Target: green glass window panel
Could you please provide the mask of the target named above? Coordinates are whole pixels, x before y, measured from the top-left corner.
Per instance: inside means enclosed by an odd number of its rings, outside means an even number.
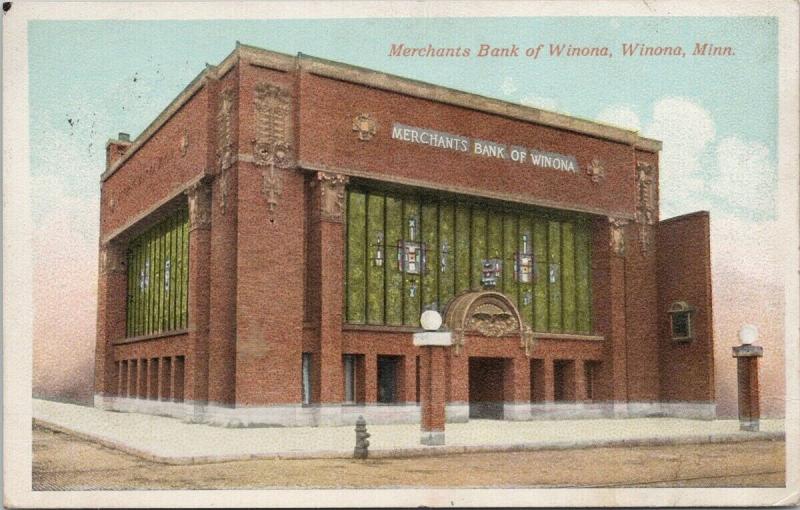
[[[455,228],[454,232],[455,242],[455,251],[454,255],[455,265],[454,269],[455,273],[456,294],[470,289],[471,281],[471,254],[471,212],[469,207],[462,203],[458,203],[455,208]]]
[[[439,261],[436,262],[435,267],[439,272],[439,304],[441,310],[455,294],[455,210],[453,203],[443,202],[439,204]]]
[[[486,246],[487,216],[485,208],[475,205],[472,210],[471,241],[471,276],[470,280],[471,288],[475,290],[481,289],[482,261],[486,256]]]
[[[181,305],[179,309],[181,313],[181,327],[185,328],[188,323],[188,286],[189,262],[189,231],[188,212],[184,211],[182,220],[181,235],[182,240],[180,245],[181,259]]]
[[[548,221],[548,274],[549,306],[549,331],[557,332],[562,331],[562,289],[561,284],[562,280],[561,253],[561,225],[559,221]]]
[[[153,332],[161,332],[162,309],[163,283],[163,225],[159,225],[156,229],[154,243],[154,278],[152,285],[154,300],[154,317]]]
[[[347,296],[347,321],[353,323],[365,323],[366,263],[366,194],[359,192],[353,192],[348,195],[347,234],[347,276],[346,280]]]
[[[487,235],[486,258],[497,258],[503,260],[503,217],[502,213],[494,209],[488,209],[487,214]],[[509,270],[507,266],[503,263],[501,267],[500,277],[495,290],[502,292],[503,284]]]
[[[189,220],[184,210],[157,224],[136,238],[130,241],[127,254],[128,280],[128,292],[126,316],[126,336],[139,336],[186,327],[186,301],[171,297],[176,288],[187,285],[188,273],[174,273],[171,261],[169,274],[166,269],[165,260],[176,260],[180,251],[186,252],[188,248],[188,237],[178,237],[178,232],[186,227]]]
[[[171,242],[171,236],[172,226],[170,220],[165,225],[165,230],[163,242],[163,255],[162,270],[163,288],[162,297],[162,328],[165,332],[171,329],[170,324],[170,281],[172,268],[171,265],[171,255],[172,251]]]
[[[154,318],[153,331],[158,332],[162,331],[163,308],[162,306],[164,285],[163,287],[163,251],[164,229],[162,224],[156,228],[154,244],[154,281],[152,282],[154,305]]]
[[[538,218],[534,223],[533,242],[535,270],[534,279],[534,330],[544,332],[548,330],[549,318],[549,295],[548,272],[547,222]]]
[[[575,256],[576,278],[576,328],[578,332],[585,333],[590,333],[591,329],[591,318],[590,313],[591,307],[590,298],[591,294],[590,265],[590,234],[588,226],[586,222],[580,222],[576,224],[575,233]]]
[[[189,247],[184,243],[183,230],[184,226],[183,217],[178,217],[178,225],[176,229],[176,288],[175,292],[176,296],[176,321],[175,328],[179,329],[181,324],[185,324],[185,317],[182,313],[183,307],[184,265],[183,254],[184,247]]]
[[[403,324],[408,325],[415,326],[419,324],[419,320],[421,303],[421,274],[403,273]],[[421,242],[420,207],[419,200],[413,197],[405,197],[403,204],[403,221],[402,225],[403,239],[407,241]],[[419,268],[423,267],[420,262]]]
[[[563,330],[566,332],[576,332],[576,292],[575,269],[575,254],[574,245],[575,241],[574,230],[574,225],[570,222],[563,222],[562,227],[562,311]]]
[[[176,294],[177,270],[177,254],[178,240],[177,233],[179,224],[177,218],[173,216],[170,232],[170,271],[169,294],[170,297],[169,306],[170,313],[169,328],[171,330],[175,329],[178,322],[177,317],[177,303]]]
[[[517,283],[518,293],[518,298],[517,305],[520,313],[526,322],[532,326],[534,325],[534,274],[530,276],[530,281],[526,283],[521,282]],[[526,215],[522,215],[517,218],[518,224],[515,238],[515,250],[520,253],[524,253],[523,236],[527,236],[527,252],[532,255],[534,242],[533,235],[533,220]]]
[[[502,217],[502,241],[503,245],[502,252],[503,267],[502,292],[510,298],[515,304],[519,305],[518,296],[518,285],[516,276],[514,273],[515,255],[517,251],[516,240],[517,242],[518,220],[516,215],[509,213],[504,213]]]
[[[384,237],[384,215],[385,199],[382,194],[370,192],[367,199],[367,258],[366,262],[367,268],[367,322],[371,324],[384,324],[384,298],[386,254],[386,243]],[[382,262],[378,265],[376,258],[378,250],[380,250]]]
[[[129,268],[127,276],[126,314],[126,337],[133,336],[132,332],[134,324],[133,321],[133,300],[134,296],[133,289],[133,277],[134,271]],[[131,251],[129,246],[129,252],[127,256],[128,265],[130,266],[134,263]]]
[[[523,318],[539,332],[591,332],[590,230],[587,222],[580,218],[556,218],[524,211],[514,212],[481,204],[407,195],[403,198],[378,191],[360,191],[348,191],[346,290],[346,314],[348,322],[416,326],[422,310],[430,308],[442,309],[455,294],[470,288],[479,289],[483,258],[498,258],[503,261],[503,272],[496,290],[504,292],[516,303]],[[398,259],[398,244],[401,240],[424,243],[426,263],[420,274],[405,273]],[[533,281],[526,284],[517,281],[514,269],[517,253],[523,251],[523,237],[528,234],[528,248],[534,257]],[[374,263],[380,232],[383,232],[383,266]]]
[[[140,282],[143,266],[143,252],[141,240],[135,242],[133,255],[135,260],[135,274],[133,275],[134,283],[134,316],[135,314],[133,336],[138,336],[142,334],[144,329],[143,324],[143,318],[144,316],[142,306],[143,297]]]
[[[144,293],[145,307],[145,328],[144,333],[149,335],[152,331],[153,319],[153,294],[152,290],[153,277],[152,273],[154,252],[154,237],[152,229],[146,236],[145,249],[145,289]]]
[[[387,255],[385,276],[386,286],[385,292],[386,298],[385,308],[386,324],[399,325],[403,323],[403,275],[398,262],[398,241],[403,237],[402,220],[402,200],[387,195],[385,207],[386,239]]]
[[[426,247],[427,252],[426,254],[427,264],[421,276],[421,302],[423,311],[428,309],[439,310],[438,301],[438,293],[437,288],[440,268],[439,265],[439,256],[440,254],[438,236],[438,208],[435,202],[431,203],[423,203],[421,207],[421,220],[422,240]]]

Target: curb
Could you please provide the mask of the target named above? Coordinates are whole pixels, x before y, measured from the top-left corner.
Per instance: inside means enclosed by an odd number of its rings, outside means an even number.
[[[711,435],[705,434],[677,437],[644,438],[542,442],[535,442],[489,445],[450,445],[389,449],[374,449],[369,452],[369,458],[407,458],[476,453],[537,451],[622,447],[671,446],[698,444],[712,444],[785,440],[785,432],[750,432],[748,433],[731,433]],[[130,446],[122,442],[87,433],[76,431],[58,424],[37,418],[33,418],[33,424],[51,430],[63,433],[153,462],[171,465],[205,464],[252,460],[279,459],[353,459],[353,450],[282,451],[247,454],[179,456],[164,456]]]

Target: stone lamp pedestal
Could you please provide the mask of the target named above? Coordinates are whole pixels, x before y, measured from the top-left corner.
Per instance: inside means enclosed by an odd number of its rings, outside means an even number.
[[[413,344],[422,348],[420,383],[421,417],[421,436],[420,443],[428,446],[445,445],[445,361],[446,349],[453,344],[451,332],[428,331],[413,334]]]
[[[738,390],[738,411],[740,423],[740,430],[751,431],[759,431],[760,413],[758,367],[758,359],[763,356],[763,347],[749,344],[743,344],[733,347],[733,357],[737,358]]]

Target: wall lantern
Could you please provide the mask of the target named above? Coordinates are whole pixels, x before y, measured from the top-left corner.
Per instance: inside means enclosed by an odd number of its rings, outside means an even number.
[[[407,274],[422,274],[425,270],[427,260],[426,253],[426,247],[424,243],[416,241],[417,231],[417,219],[414,217],[410,217],[408,223],[409,240],[399,240],[397,244],[397,254],[398,270],[405,272]]]
[[[417,218],[415,217],[410,217],[408,221],[408,223],[409,237],[411,241],[415,241],[416,239],[417,225]]]
[[[523,294],[523,298],[522,299],[523,305],[530,305],[532,302],[532,294],[530,290],[526,290]]]
[[[533,262],[533,256],[529,248],[529,237],[528,233],[522,234],[522,251],[515,253],[514,264],[514,273],[516,281],[520,283],[530,283],[532,279],[534,263]]]
[[[553,284],[557,282],[558,278],[558,273],[559,265],[554,263],[550,263],[552,264],[549,264],[549,272],[548,270],[549,278],[549,283]]]
[[[502,273],[502,260],[498,258],[491,258],[487,259],[482,259],[482,268],[481,285],[485,288],[491,288],[496,287]]]
[[[446,239],[442,241],[440,252],[440,270],[443,274],[447,269],[447,260],[449,253],[449,245]]]
[[[382,231],[377,234],[376,242],[373,246],[375,249],[373,260],[373,264],[377,267],[382,267],[384,262],[385,257],[384,242],[384,237]]]
[[[675,341],[689,341],[693,339],[694,335],[692,321],[692,317],[695,309],[683,301],[676,301],[671,304],[668,310],[670,321],[671,338]]]

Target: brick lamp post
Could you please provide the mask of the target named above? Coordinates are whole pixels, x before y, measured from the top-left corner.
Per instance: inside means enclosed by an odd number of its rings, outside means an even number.
[[[740,425],[740,430],[753,431],[759,431],[760,408],[759,401],[758,360],[763,354],[763,347],[754,345],[758,338],[758,329],[753,325],[744,325],[739,332],[739,337],[741,345],[733,347],[733,357],[737,358],[738,390],[738,410]]]
[[[442,317],[437,311],[429,310],[423,313],[419,321],[425,331],[413,334],[413,345],[424,348],[421,360],[420,388],[421,412],[421,444],[429,446],[445,444],[445,356],[447,347],[452,346],[452,334],[448,331],[438,331],[442,323]]]

